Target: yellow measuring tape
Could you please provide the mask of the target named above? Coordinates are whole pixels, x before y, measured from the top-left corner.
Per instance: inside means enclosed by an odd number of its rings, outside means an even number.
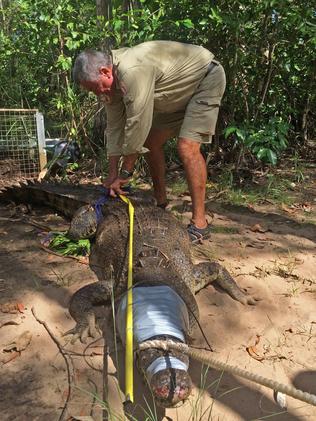
[[[130,200],[121,194],[119,197],[128,205],[129,215],[129,244],[128,267],[127,297],[126,318],[126,336],[125,340],[126,344],[125,357],[125,397],[126,401],[134,402],[133,379],[133,306],[132,272],[133,260],[133,236],[134,214],[134,208]]]

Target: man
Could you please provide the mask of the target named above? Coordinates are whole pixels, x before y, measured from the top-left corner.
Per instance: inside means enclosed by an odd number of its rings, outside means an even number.
[[[187,181],[192,200],[192,220],[187,229],[192,240],[200,239],[210,234],[205,214],[205,196],[207,176],[206,164],[200,150],[201,143],[210,143],[215,130],[219,107],[225,88],[225,74],[221,65],[213,60],[214,55],[203,47],[169,41],[149,41],[130,48],[124,48],[105,53],[88,50],[81,53],[75,61],[73,72],[74,80],[84,88],[104,98],[106,103],[107,121],[107,148],[109,159],[109,174],[104,184],[109,188],[112,196],[123,194],[122,188],[133,174],[134,166],[139,154],[146,153],[153,182],[155,198],[159,207],[165,208],[167,204],[165,180],[165,163],[163,146],[168,139],[178,135],[178,152],[183,163]],[[121,172],[119,172],[119,159],[123,156]]]

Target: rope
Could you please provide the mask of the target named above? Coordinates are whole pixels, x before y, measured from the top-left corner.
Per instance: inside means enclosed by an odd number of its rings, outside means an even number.
[[[295,388],[294,386],[282,384],[276,381],[248,371],[240,368],[220,361],[209,356],[206,352],[194,350],[186,344],[173,342],[168,340],[166,341],[153,340],[151,341],[145,341],[139,345],[139,350],[144,350],[150,348],[159,348],[165,350],[165,351],[173,349],[185,353],[192,358],[216,369],[230,373],[267,387],[274,390],[285,394],[294,398],[312,405],[316,406],[316,395],[311,394]]]

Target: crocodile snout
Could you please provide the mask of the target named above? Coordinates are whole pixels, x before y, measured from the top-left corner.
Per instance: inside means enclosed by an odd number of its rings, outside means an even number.
[[[187,400],[191,393],[192,387],[192,382],[190,377],[188,373],[184,370],[169,368],[160,371],[155,374],[151,379],[150,384],[155,400],[159,406],[167,408],[178,406],[183,403]]]

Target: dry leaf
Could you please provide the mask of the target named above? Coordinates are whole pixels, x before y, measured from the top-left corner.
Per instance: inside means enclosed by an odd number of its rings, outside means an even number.
[[[262,249],[266,246],[265,245],[260,243],[256,243],[252,242],[254,243],[248,243],[247,242],[246,247],[256,248],[258,249]]]
[[[294,214],[297,210],[296,209],[292,209],[287,206],[283,203],[281,205],[281,209],[286,212],[290,214]]]
[[[12,343],[7,344],[3,349],[3,351],[9,352],[13,351],[17,351],[19,352],[25,350],[30,343],[32,338],[32,333],[29,331],[25,331],[11,342]]]
[[[249,346],[245,348],[250,356],[258,361],[263,361],[265,358],[262,356],[260,356],[256,348],[256,346],[260,341],[260,335],[257,335],[256,338],[255,343],[253,346]]]
[[[19,356],[20,356],[20,352],[15,351],[8,354],[1,359],[1,362],[3,365],[8,363],[13,360]]]
[[[13,314],[17,313],[18,311],[16,304],[17,303],[7,302],[9,303],[2,304],[0,307],[0,311],[4,313],[8,313]]]
[[[306,203],[305,202],[302,206],[304,212],[308,212],[308,213],[312,211],[312,206],[310,204]]]
[[[18,303],[16,304],[17,310],[21,313],[23,313],[25,309],[24,305],[22,303]]]
[[[257,232],[264,233],[270,230],[268,228],[264,228],[259,224],[258,223],[254,225],[249,229],[253,232]]]
[[[253,205],[251,204],[247,204],[247,207],[250,211],[255,212],[255,209]]]
[[[13,325],[18,325],[22,322],[19,320],[15,320],[8,318],[6,320],[2,321],[0,321],[0,328],[4,327],[2,326]]]
[[[5,303],[0,306],[0,311],[4,313],[16,314],[17,312],[23,313],[25,309],[24,305],[22,303],[12,302],[7,302],[9,303]]]

